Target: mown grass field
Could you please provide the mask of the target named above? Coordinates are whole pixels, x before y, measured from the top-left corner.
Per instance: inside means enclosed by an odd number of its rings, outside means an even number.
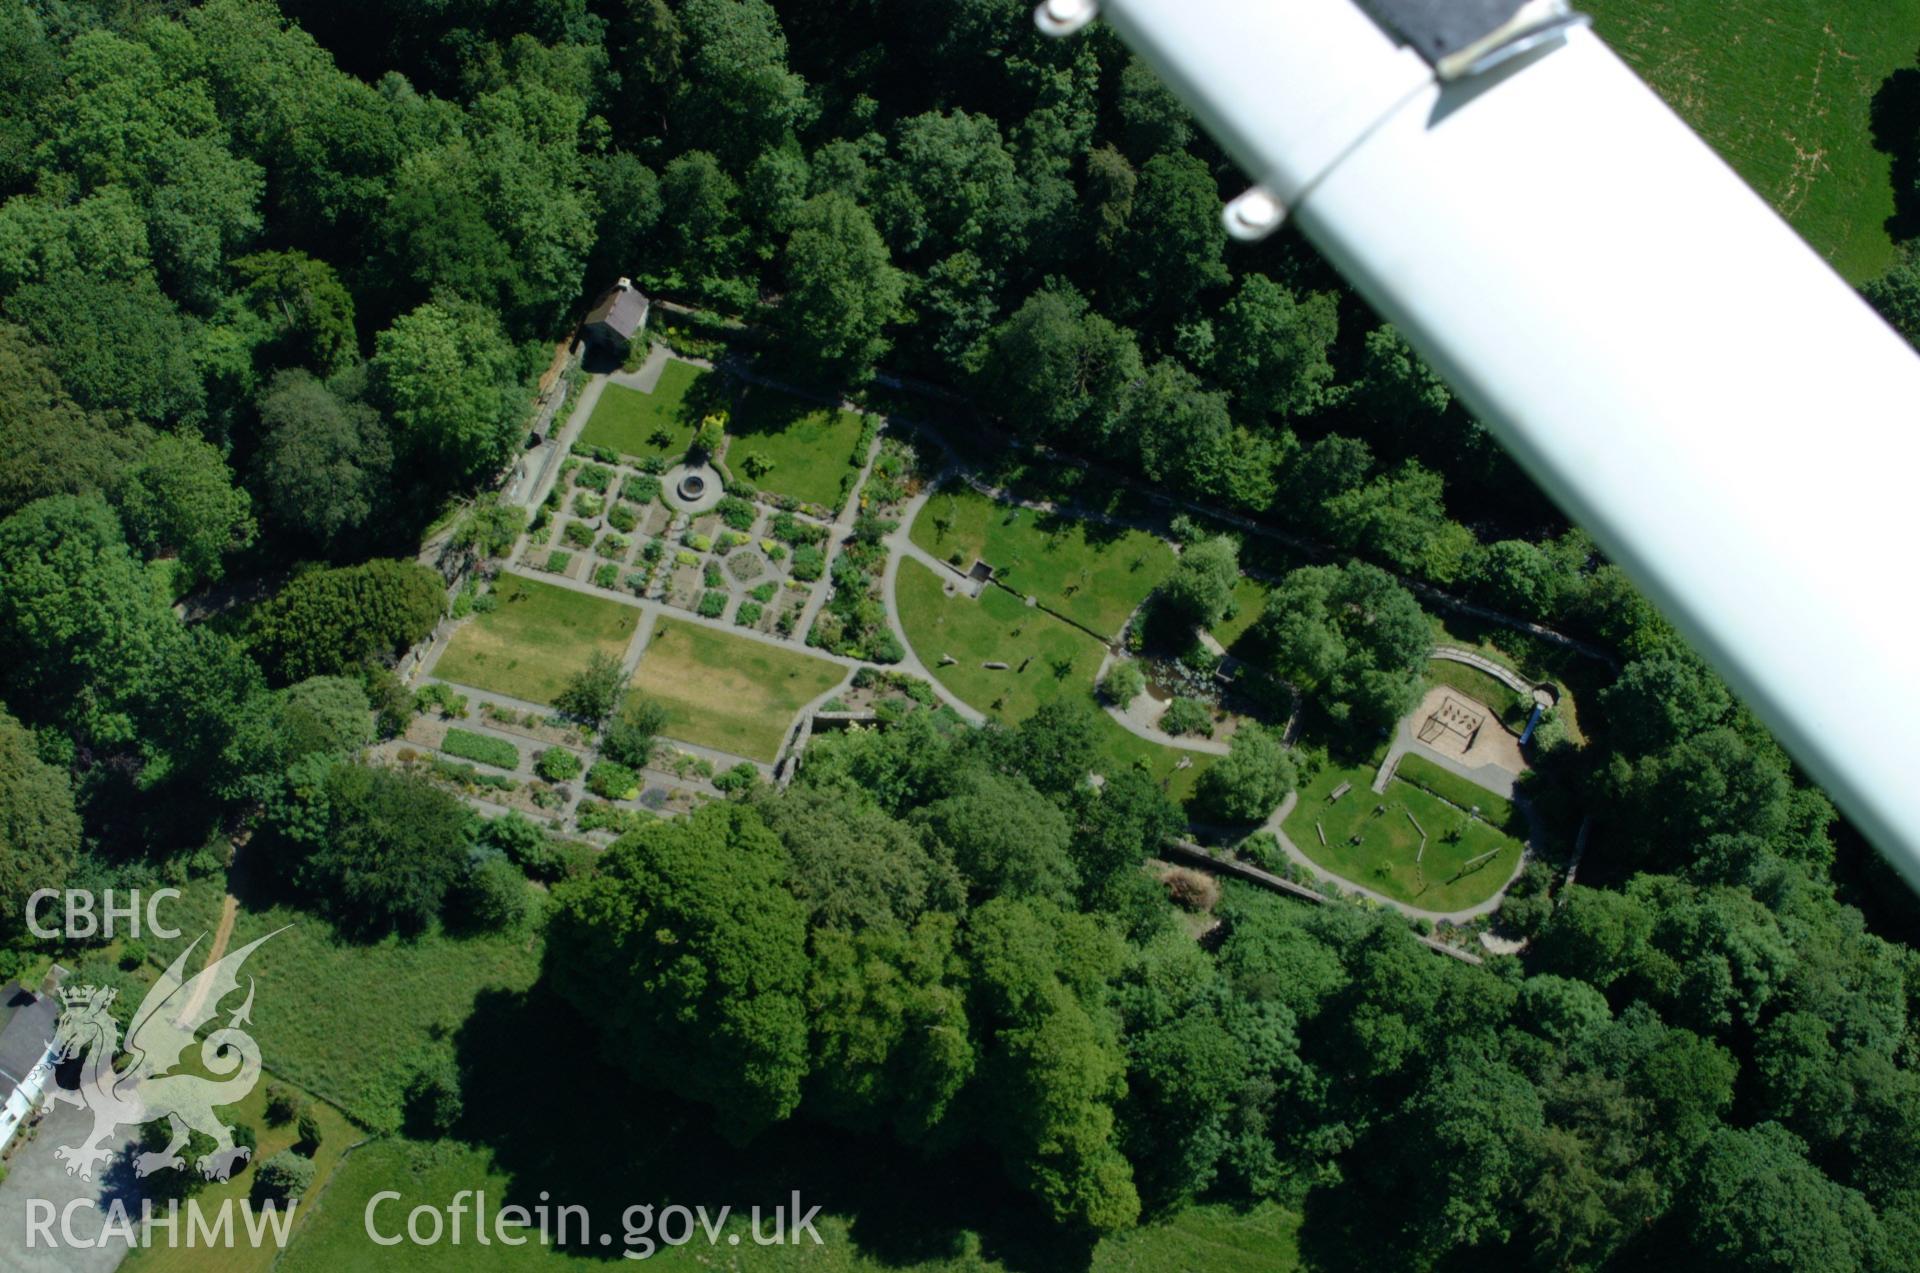
[[[1284,828],[1294,844],[1317,864],[1340,877],[1397,900],[1431,911],[1454,911],[1486,901],[1512,874],[1523,848],[1519,841],[1481,820],[1469,820],[1465,813],[1411,782],[1395,778],[1379,796],[1369,789],[1377,769],[1375,765],[1346,766],[1330,763],[1305,784]],[[1407,815],[1412,814],[1429,837],[1424,855],[1416,862],[1422,836]],[[1504,818],[1506,813],[1490,809],[1497,798],[1481,792],[1488,816]],[[1329,794],[1344,781],[1353,787],[1337,801],[1328,803]],[[1469,861],[1492,851],[1493,857],[1462,875]],[[1324,829],[1327,843],[1322,846],[1315,822]],[[1348,843],[1358,833],[1361,844]]]
[[[549,705],[571,677],[585,668],[595,650],[621,658],[641,616],[637,608],[511,574],[503,574],[495,585],[496,607],[478,615],[458,630],[431,670],[433,677]]]
[[[1101,523],[1070,519],[992,501],[968,488],[947,489],[933,495],[910,528],[912,541],[930,554],[968,569],[976,558],[989,562],[1007,586],[1108,637],[1116,636],[1125,620],[1174,568],[1175,555],[1163,541],[1142,531],[1117,529]]]
[[[133,1248],[119,1267],[126,1273],[267,1273],[280,1253],[271,1243],[256,1247],[242,1241],[226,1247],[168,1245],[162,1233],[154,1245]],[[219,1109],[226,1122],[250,1125],[259,1137],[253,1157],[227,1181],[208,1184],[194,1195],[204,1212],[216,1211],[227,1198],[238,1202],[250,1195],[258,1165],[300,1140],[294,1122],[270,1127],[265,1112],[267,1086],[284,1081],[270,1070],[246,1099],[236,1105]],[[315,1199],[321,1194],[348,1147],[366,1136],[336,1108],[309,1095],[308,1107],[320,1124],[321,1140],[313,1156],[316,1171],[313,1185],[299,1202],[293,1216],[295,1241]]]
[[[407,941],[393,936],[374,943],[356,943],[339,936],[322,918],[261,898],[243,897],[230,941],[230,951],[285,926],[248,959],[243,972],[257,981],[252,1030],[270,1072],[335,1105],[366,1127],[386,1131],[400,1126],[404,1087],[421,1053],[458,1028],[484,992],[526,989],[540,973],[540,942],[529,933],[456,936],[436,930]],[[193,881],[168,914],[168,922],[182,930],[178,940],[147,942],[156,957],[170,961],[180,946],[216,929],[224,891],[220,879]]]
[[[854,412],[821,407],[762,386],[743,385],[731,411],[727,431],[732,439],[727,455],[728,466],[737,476],[748,477],[744,458],[757,452],[771,462],[772,468],[752,482],[763,490],[836,510],[841,506],[844,480],[859,471],[853,455],[863,428],[862,416]]]
[[[943,580],[919,561],[902,561],[895,586],[902,623],[913,649],[940,683],[964,702],[1004,723],[1015,724],[1031,715],[1041,704],[1063,696],[1079,696],[1090,703],[1104,650],[1092,637],[998,589],[989,588],[978,600],[944,595]],[[1102,758],[1117,768],[1143,764],[1177,801],[1185,801],[1213,756],[1175,750],[1135,737],[1102,713],[1097,714]],[[986,669],[984,662],[1007,662],[1006,670]],[[944,667],[938,663],[948,653],[958,662]],[[1180,770],[1182,757],[1194,763]]]
[[[656,626],[631,682],[633,688],[668,709],[665,737],[771,763],[801,707],[844,681],[848,669],[822,659],[683,622],[663,620]]]
[[[689,392],[706,372],[686,362],[669,359],[653,392],[646,393],[613,383],[605,384],[600,398],[579,439],[589,446],[608,446],[625,455],[641,458],[659,456],[676,459],[687,451],[693,440],[699,422],[686,402]]]
[[[1266,600],[1272,589],[1263,581],[1243,576],[1237,583],[1233,593],[1234,613],[1213,628],[1210,632],[1219,643],[1231,653],[1235,652],[1235,646],[1262,616]]]
[[[1004,1273],[1042,1269],[1078,1273],[1167,1273],[1170,1269],[1212,1273],[1292,1273],[1298,1266],[1298,1215],[1269,1202],[1242,1212],[1220,1205],[1193,1206],[1169,1220],[1101,1241],[1083,1263],[1065,1257],[1037,1262],[989,1248],[980,1231],[962,1227],[939,1227],[914,1250],[896,1251],[891,1243],[870,1241],[868,1218],[855,1211],[826,1210],[814,1221],[822,1245],[758,1247],[752,1243],[751,1215],[728,1217],[714,1248],[697,1226],[692,1244],[657,1247],[639,1267],[673,1270],[807,1270],[817,1273]],[[374,1221],[384,1236],[403,1231],[406,1209],[425,1201],[442,1207],[461,1189],[485,1190],[490,1209],[533,1193],[498,1168],[489,1151],[452,1142],[429,1144],[393,1139],[364,1147],[353,1155],[280,1263],[282,1273],[332,1273],[336,1270],[460,1271],[611,1268],[603,1254],[538,1246],[480,1246],[472,1241],[471,1216],[463,1245],[378,1247],[365,1236],[363,1218],[368,1202],[380,1190],[399,1190],[404,1200],[378,1203]],[[629,1196],[628,1203],[707,1205],[710,1219],[723,1204],[743,1210],[784,1195],[760,1189],[761,1181],[748,1176],[732,1191]],[[618,1208],[607,1216],[616,1254],[627,1239]],[[633,1178],[637,1185],[654,1173],[644,1166]],[[549,1188],[557,1204],[571,1196]],[[899,1215],[891,1223],[906,1225],[912,1218]]]
[[[1920,44],[1920,0],[1873,0],[1867,3],[1838,3],[1834,0],[1728,0],[1710,5],[1691,0],[1591,0],[1578,6],[1594,16],[1596,31],[1614,48],[1850,281],[1861,282],[1884,273],[1897,256],[1887,222],[1896,215],[1893,159],[1874,145],[1874,100],[1892,73],[1914,65]]]

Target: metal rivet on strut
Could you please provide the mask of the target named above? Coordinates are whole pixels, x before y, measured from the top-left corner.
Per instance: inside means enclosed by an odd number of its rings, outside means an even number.
[[[1051,36],[1069,35],[1082,29],[1098,16],[1098,0],[1045,0],[1035,11],[1035,23],[1042,32]]]
[[[1268,191],[1259,186],[1246,191],[1226,205],[1222,213],[1222,220],[1231,238],[1243,241],[1256,241],[1267,237],[1283,224],[1287,215],[1285,207]]]

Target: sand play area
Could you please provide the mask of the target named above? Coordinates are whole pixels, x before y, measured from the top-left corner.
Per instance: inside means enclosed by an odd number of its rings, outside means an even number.
[[[1470,767],[1493,765],[1518,776],[1528,768],[1516,738],[1489,707],[1456,689],[1438,685],[1426,694],[1408,722],[1414,739],[1436,753]]]

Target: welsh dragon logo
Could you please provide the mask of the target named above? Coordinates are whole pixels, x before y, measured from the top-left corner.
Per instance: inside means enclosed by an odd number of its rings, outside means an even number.
[[[199,940],[180,954],[147,994],[133,1018],[123,1046],[110,1008],[115,990],[90,986],[61,991],[65,1006],[54,1041],[58,1063],[86,1056],[79,1088],[49,1087],[50,1098],[92,1110],[94,1129],[82,1144],[57,1148],[68,1174],[91,1180],[95,1164],[113,1154],[119,1128],[168,1119],[172,1136],[164,1150],[139,1154],[133,1163],[137,1177],[185,1165],[179,1153],[193,1131],[214,1139],[217,1148],[200,1160],[199,1171],[210,1179],[225,1180],[250,1153],[212,1111],[242,1100],[257,1084],[262,1070],[258,1045],[240,1026],[249,1024],[255,990],[249,976],[246,997],[223,1028],[212,1030],[200,1043],[200,1064],[220,1080],[174,1071],[204,1025],[217,1016],[221,1000],[238,989],[238,973],[249,955],[283,928],[230,953],[185,981],[181,975]],[[124,1052],[126,1064],[115,1067]]]

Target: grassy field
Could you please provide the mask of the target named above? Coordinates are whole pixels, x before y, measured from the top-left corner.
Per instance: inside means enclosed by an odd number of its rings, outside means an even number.
[[[963,569],[977,558],[987,561],[1010,588],[1029,595],[1095,632],[1115,636],[1128,616],[1174,568],[1175,556],[1163,541],[1142,531],[1116,529],[1100,523],[1071,520],[995,502],[967,488],[936,493],[910,528],[913,543],[945,561],[958,554]]]
[[[688,451],[699,423],[692,408],[685,405],[689,391],[706,372],[686,362],[669,359],[653,392],[645,393],[613,383],[605,384],[601,397],[583,429],[580,440],[590,446],[608,446],[626,455],[643,458],[657,455],[675,459]]]
[[[120,1267],[125,1273],[267,1273],[280,1251],[270,1243],[255,1247],[241,1241],[229,1246],[168,1246],[163,1233],[152,1246],[134,1247]],[[293,1122],[278,1127],[270,1126],[265,1113],[267,1085],[281,1080],[270,1070],[245,1100],[232,1107],[221,1107],[220,1114],[229,1123],[249,1124],[260,1137],[252,1158],[226,1182],[211,1183],[194,1195],[204,1212],[217,1209],[224,1199],[243,1200],[249,1195],[258,1165],[300,1140]],[[320,1124],[321,1140],[313,1156],[316,1170],[313,1184],[294,1212],[294,1238],[348,1147],[365,1137],[341,1112],[325,1102],[309,1098],[309,1108]]]
[[[1212,629],[1212,636],[1232,653],[1236,644],[1261,617],[1271,587],[1262,581],[1243,576],[1234,587],[1233,598],[1236,608],[1232,615]]]
[[[1492,709],[1499,719],[1516,729],[1522,728],[1533,705],[1532,696],[1523,696],[1489,674],[1470,665],[1451,660],[1435,658],[1429,661],[1425,679],[1429,685],[1447,687],[1460,692]]]
[[[841,503],[843,477],[858,471],[852,460],[863,426],[860,414],[817,406],[762,386],[744,386],[733,407],[727,430],[733,440],[728,452],[728,466],[738,475],[745,476],[744,457],[757,452],[772,462],[772,468],[754,483],[763,490],[838,510]]]
[[[1417,786],[1460,808],[1479,810],[1479,816],[1489,824],[1516,838],[1524,838],[1525,826],[1512,802],[1460,777],[1419,755],[1408,753],[1403,755],[1395,770],[1395,778]]]
[[[595,650],[622,658],[640,617],[639,609],[507,573],[494,586],[498,605],[461,626],[430,672],[434,677],[539,703],[550,703],[571,677],[586,667]]]
[[[633,688],[667,707],[669,720],[663,732],[669,738],[771,763],[801,707],[841,683],[848,673],[846,668],[823,659],[682,622],[662,620],[654,631],[632,681]]]
[[[1241,1212],[1220,1206],[1197,1207],[1172,1221],[1093,1245],[1046,1222],[1033,1202],[1009,1187],[995,1155],[967,1147],[933,1160],[884,1136],[862,1137],[798,1119],[775,1126],[741,1149],[729,1148],[702,1108],[641,1088],[579,1043],[589,1024],[548,994],[489,995],[450,1040],[462,1074],[465,1113],[449,1139],[430,1143],[395,1137],[371,1143],[350,1155],[278,1267],[286,1273],[355,1270],[493,1270],[609,1268],[625,1250],[646,1251],[627,1231],[627,1208],[705,1207],[720,1231],[716,1251],[698,1229],[692,1245],[657,1247],[647,1265],[675,1269],[817,1270],[826,1273],[997,1273],[1133,1273],[1151,1269],[1290,1271],[1298,1267],[1296,1215],[1269,1204]],[[470,1216],[462,1245],[375,1247],[364,1230],[366,1206],[383,1189],[402,1196],[379,1204],[374,1221],[383,1235],[401,1231],[408,1209],[426,1203],[442,1209],[460,1190],[483,1190],[490,1213],[507,1204],[586,1207],[590,1238],[611,1237],[572,1248],[475,1244]],[[819,1206],[820,1245],[761,1247],[751,1242],[751,1208],[786,1204],[796,1190],[806,1207]]]
[[[1887,223],[1896,213],[1891,156],[1875,147],[1874,98],[1893,72],[1914,65],[1920,42],[1920,2],[1911,0],[1843,4],[1830,0],[1729,0],[1714,5],[1681,0],[1591,0],[1580,7],[1594,16],[1596,30],[1847,278],[1857,283],[1885,273],[1897,254]]]
[[[1241,1212],[1221,1205],[1195,1206],[1165,1222],[1101,1241],[1087,1257],[1003,1251],[992,1229],[986,1234],[941,1215],[931,1220],[929,1235],[901,1250],[887,1233],[875,1242],[869,1233],[876,1219],[904,1225],[909,1217],[873,1217],[853,1208],[824,1211],[814,1222],[822,1245],[754,1246],[749,1208],[786,1196],[777,1190],[762,1190],[758,1171],[731,1188],[703,1189],[689,1182],[649,1195],[640,1184],[594,1227],[611,1230],[613,1253],[625,1248],[624,1204],[707,1206],[710,1219],[723,1204],[749,1213],[720,1225],[717,1252],[696,1224],[694,1241],[684,1246],[657,1245],[643,1266],[671,1270],[809,1270],[817,1273],[1000,1273],[1013,1270],[1088,1273],[1157,1273],[1175,1269],[1209,1273],[1290,1273],[1300,1267],[1297,1246],[1299,1216],[1270,1203]],[[516,1197],[532,1201],[487,1150],[450,1142],[423,1144],[397,1139],[368,1145],[354,1154],[279,1265],[285,1273],[331,1273],[339,1269],[449,1271],[613,1268],[606,1254],[542,1247],[479,1246],[472,1239],[470,1216],[463,1245],[378,1247],[367,1238],[362,1217],[374,1193],[394,1189],[404,1196],[378,1205],[374,1223],[385,1236],[403,1231],[406,1210],[423,1201],[442,1207],[461,1189],[484,1190],[491,1210]],[[649,1160],[634,1175],[656,1177],[662,1168]],[[550,1189],[554,1206],[576,1196]],[[809,1174],[793,1177],[808,1199]]]
[[[1082,631],[1024,604],[1002,590],[989,588],[978,601],[945,595],[940,577],[919,562],[908,559],[900,567],[895,590],[909,643],[943,686],[966,703],[1005,723],[1016,724],[1043,704],[1064,695],[1085,697],[1091,703],[1096,675],[1104,654],[1100,643]],[[1176,800],[1184,801],[1213,757],[1159,746],[1130,734],[1102,712],[1098,717],[1102,758],[1115,767],[1130,767],[1142,762]],[[1010,664],[1006,671],[983,668],[989,660]],[[950,654],[959,662],[938,667],[944,654]],[[1186,769],[1177,768],[1183,756],[1195,762]]]
[[[400,1125],[403,1088],[421,1052],[459,1027],[485,992],[527,988],[539,974],[539,941],[523,933],[458,937],[435,931],[410,940],[391,938],[370,944],[346,941],[321,918],[243,893],[229,949],[287,926],[248,959],[244,972],[258,980],[252,1029],[268,1069],[339,1107],[365,1126],[383,1131]],[[175,942],[148,941],[156,956],[171,959],[178,947],[216,928],[223,892],[219,880],[200,880],[189,885],[167,916],[183,935]]]
[[[1410,782],[1394,779],[1381,796],[1369,790],[1376,771],[1372,764],[1347,768],[1330,762],[1306,784],[1284,826],[1291,841],[1318,864],[1338,876],[1398,900],[1432,911],[1453,911],[1485,901],[1511,876],[1522,850],[1520,842],[1482,821],[1468,821],[1465,813]],[[1415,863],[1422,836],[1407,815],[1412,814],[1429,837],[1424,857]],[[1345,781],[1353,788],[1334,803],[1328,803],[1329,793]],[[1491,851],[1495,855],[1463,876],[1467,862]],[[1327,843],[1322,846],[1315,823],[1324,828]],[[1348,843],[1356,833],[1362,838],[1359,846]],[[1489,804],[1497,798],[1480,792]]]

